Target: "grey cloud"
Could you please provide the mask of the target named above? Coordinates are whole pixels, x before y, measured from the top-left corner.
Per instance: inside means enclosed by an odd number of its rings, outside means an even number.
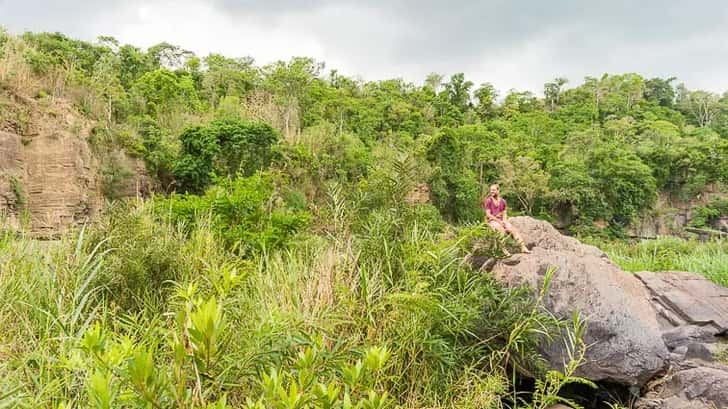
[[[0,0],[0,25],[7,27],[13,32],[36,31],[60,31],[68,35],[88,39],[93,39],[100,35],[104,35],[117,27],[135,19],[133,7],[139,4],[139,0],[131,0],[125,1],[119,0],[107,1],[71,0],[58,1],[52,0]]]
[[[516,45],[553,30],[571,26],[579,27],[582,31],[578,34],[582,40],[605,38],[615,41],[665,42],[725,24],[728,20],[728,3],[720,0],[690,2],[655,0],[644,0],[637,3],[631,0],[601,1],[569,0],[544,1],[492,0],[488,1],[378,0],[364,2],[324,0],[307,1],[285,0],[260,1],[246,0],[218,0],[213,3],[226,13],[242,15],[258,15],[276,18],[292,15],[314,15],[320,10],[331,7],[348,8],[351,12],[343,23],[357,25],[357,10],[377,10],[380,15],[396,20],[407,29],[406,33],[391,40],[395,41],[404,40],[396,50],[402,53],[430,54],[434,51],[441,55],[468,56],[480,49],[501,49]],[[331,34],[328,25],[336,22],[320,21],[310,26],[310,30]],[[379,27],[376,21],[366,21],[373,35]]]
[[[539,63],[543,68],[539,76],[533,67],[523,67],[525,73],[538,75],[537,80],[520,82],[536,89],[546,80],[558,75],[569,75],[575,83],[585,75],[598,75],[607,71],[635,71],[650,75],[676,75],[696,85],[706,87],[728,87],[728,79],[719,74],[719,70],[696,65],[705,64],[725,70],[728,58],[722,45],[728,32],[728,3],[720,0],[690,2],[655,0],[640,1],[620,0],[607,2],[578,0],[532,1],[497,0],[493,1],[437,1],[379,0],[364,2],[319,0],[312,2],[278,0],[262,3],[247,1],[221,0],[215,4],[227,13],[242,15],[259,13],[274,21],[292,15],[298,16],[307,25],[302,28],[316,33],[329,48],[360,66],[374,60],[391,65],[390,75],[397,75],[396,67],[444,69],[454,72],[476,66],[497,67],[500,59],[510,60],[528,59],[523,54],[531,43],[541,44],[549,50],[548,60]],[[339,21],[320,12],[332,8],[339,10]],[[498,82],[498,78],[487,78],[487,72],[472,73],[482,77],[478,80]],[[709,43],[711,47],[694,47],[691,42]],[[376,11],[374,18],[368,13],[370,9]],[[709,77],[697,73],[710,71]]]
[[[728,34],[728,2],[721,0],[678,1],[652,0],[635,1],[539,0],[442,1],[430,0],[374,0],[363,2],[348,0],[212,0],[209,4],[220,13],[221,19],[248,24],[254,22],[265,31],[268,27],[285,33],[293,45],[302,36],[315,39],[322,47],[322,58],[338,62],[351,75],[361,74],[368,79],[397,76],[420,82],[428,71],[447,73],[463,71],[476,82],[490,81],[500,88],[526,87],[538,92],[544,82],[555,76],[568,75],[573,82],[579,82],[583,76],[614,72],[636,71],[648,75],[676,75],[692,87],[702,87],[718,91],[728,87],[728,51],[725,45]],[[22,2],[0,0],[0,23],[13,29],[58,30],[86,38],[113,32],[116,26],[133,25],[137,16],[134,9],[145,2],[72,0],[61,3],[49,0],[29,0]],[[169,32],[149,43],[165,40],[175,42],[175,32]],[[195,0],[183,0],[169,7],[184,7]]]

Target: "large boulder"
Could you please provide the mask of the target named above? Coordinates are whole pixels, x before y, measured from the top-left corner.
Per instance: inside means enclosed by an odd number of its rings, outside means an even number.
[[[697,274],[685,272],[642,272],[635,275],[641,280],[650,293],[650,299],[657,314],[657,318],[661,328],[663,340],[671,354],[673,362],[698,359],[705,361],[714,361],[716,356],[727,354],[728,345],[724,342],[728,336],[728,289],[720,286]]]
[[[640,280],[633,274],[624,272],[608,259],[604,253],[595,247],[582,244],[578,240],[562,235],[549,223],[526,217],[514,217],[509,220],[521,233],[528,247],[532,249],[532,254],[517,254],[507,260],[497,262],[492,268],[493,276],[501,282],[513,286],[526,283],[534,288],[541,288],[547,269],[555,268],[549,290],[544,300],[544,307],[561,319],[569,319],[576,309],[588,320],[584,340],[588,346],[586,361],[579,369],[577,375],[596,381],[604,381],[640,387],[666,367],[669,353],[662,339],[662,332],[647,290]],[[553,367],[560,369],[567,354],[560,339],[544,347],[543,353]]]

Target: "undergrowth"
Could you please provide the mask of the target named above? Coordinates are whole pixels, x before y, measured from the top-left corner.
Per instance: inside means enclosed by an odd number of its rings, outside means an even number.
[[[723,286],[728,286],[728,241],[718,239],[707,242],[701,242],[694,240],[685,240],[674,237],[662,237],[655,240],[647,240],[635,244],[622,242],[601,243],[600,247],[608,254],[610,258],[627,271],[637,272],[642,271],[686,271],[698,273]]]
[[[307,236],[278,249],[260,251],[241,258],[204,218],[190,227],[161,217],[155,204],[131,203],[110,208],[98,224],[64,235],[59,242],[42,243],[11,235],[1,237],[0,249],[0,320],[5,323],[0,339],[0,407],[45,408],[361,408],[419,407],[500,408],[515,396],[515,406],[540,408],[556,400],[560,386],[575,381],[570,366],[559,372],[547,372],[534,351],[538,341],[566,326],[544,312],[526,288],[507,289],[463,263],[467,242],[477,227],[446,233],[408,218],[404,207],[395,213],[394,220],[401,228],[396,235],[362,236],[346,232]],[[510,386],[515,369],[526,368],[541,379],[534,400],[524,401]],[[374,217],[367,222],[366,232],[385,232],[379,224],[393,221]],[[574,366],[580,362],[579,320],[574,327]],[[388,256],[370,252],[371,240],[381,240]],[[488,230],[477,232],[487,241]]]

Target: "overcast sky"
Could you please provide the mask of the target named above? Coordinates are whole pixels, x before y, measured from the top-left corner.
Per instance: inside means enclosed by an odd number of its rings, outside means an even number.
[[[101,35],[112,35],[122,42],[144,47],[166,41],[203,55],[213,51],[233,57],[251,56],[260,64],[296,56],[312,56],[345,74],[369,80],[399,77],[421,84],[430,71],[448,75],[460,71],[477,84],[488,81],[503,91],[513,88],[541,93],[543,83],[557,76],[566,76],[574,86],[588,75],[597,76],[603,73],[637,72],[646,76],[677,77],[689,87],[722,92],[728,89],[728,0],[617,0],[601,1],[579,0],[487,0],[477,1],[377,0],[372,1],[328,0],[297,1],[293,0],[110,0],[0,0],[0,24],[15,33],[26,31],[59,31],[77,38],[92,40]]]

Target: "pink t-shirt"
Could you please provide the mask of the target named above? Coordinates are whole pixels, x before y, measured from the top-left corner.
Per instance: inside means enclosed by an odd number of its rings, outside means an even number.
[[[497,206],[492,197],[488,197],[485,201],[483,207],[486,210],[490,211],[491,214],[498,219],[503,219],[503,212],[506,210],[507,206],[505,199],[500,198]]]

